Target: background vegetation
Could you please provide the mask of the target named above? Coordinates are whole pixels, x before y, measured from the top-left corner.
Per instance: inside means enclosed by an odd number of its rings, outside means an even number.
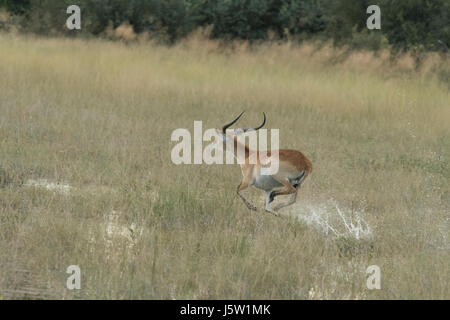
[[[445,46],[438,43],[439,39],[448,46],[450,42],[450,2],[446,0],[380,0],[375,3],[367,0],[176,0],[79,0],[75,2],[82,8],[82,31],[68,33],[64,26],[67,18],[66,9],[74,1],[64,0],[0,0],[0,4],[15,16],[11,21],[19,25],[23,31],[45,34],[63,34],[72,36],[89,35],[107,35],[110,28],[114,29],[125,23],[131,25],[136,34],[144,33],[153,38],[170,43],[186,36],[199,27],[209,27],[211,38],[256,40],[269,39],[294,39],[298,41],[309,39],[331,40],[337,45],[349,45],[355,48],[367,48],[375,50],[389,46],[394,50],[445,50]],[[371,4],[376,4],[380,6],[382,14],[382,30],[367,30],[366,23],[368,16],[366,9]]]
[[[448,58],[436,53],[427,53],[418,67],[408,52],[392,60],[389,53],[382,49],[377,56],[365,51],[351,53],[326,46],[319,48],[308,44],[293,46],[291,42],[259,44],[249,47],[246,41],[225,47],[219,42],[192,35],[168,48],[149,41],[128,43],[92,39],[47,38],[0,33],[0,298],[100,298],[195,299],[199,298],[288,299],[449,299],[450,126]],[[248,112],[240,124],[247,127],[260,122],[262,110],[268,114],[267,128],[280,128],[280,146],[302,150],[313,162],[314,170],[301,189],[297,205],[282,211],[292,218],[276,218],[262,210],[263,194],[252,189],[249,196],[261,211],[251,213],[234,193],[241,174],[238,166],[174,165],[170,159],[172,131],[177,128],[193,129],[193,120],[203,120],[203,128],[217,128],[244,109]],[[360,212],[372,229],[372,237],[358,240],[328,234],[295,219],[306,212],[335,214],[326,204],[332,200],[349,213]],[[381,267],[381,290],[367,290],[365,269],[373,263]],[[66,290],[66,267],[80,265],[82,290]],[[93,19],[91,30],[103,30]],[[126,2],[110,1],[112,7]]]

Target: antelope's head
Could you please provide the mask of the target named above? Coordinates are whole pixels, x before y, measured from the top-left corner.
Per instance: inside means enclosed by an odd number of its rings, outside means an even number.
[[[226,150],[226,145],[227,141],[234,141],[235,137],[245,133],[255,131],[261,128],[265,125],[266,120],[266,116],[264,112],[263,113],[264,118],[262,123],[258,126],[253,128],[245,128],[227,129],[231,126],[237,122],[244,113],[246,111],[242,111],[236,118],[230,122],[224,125],[221,130],[217,129],[216,128],[216,132],[219,137],[220,138],[216,141],[223,141],[223,150]]]

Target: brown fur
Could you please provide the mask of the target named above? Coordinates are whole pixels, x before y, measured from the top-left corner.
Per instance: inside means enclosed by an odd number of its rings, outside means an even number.
[[[291,200],[281,205],[277,206],[276,210],[293,203],[296,201],[297,192],[301,184],[312,171],[312,162],[302,153],[300,151],[287,149],[278,149],[279,168],[278,172],[272,176],[277,181],[283,186],[278,189],[275,189],[271,191],[269,204],[273,200],[275,196],[292,194]],[[255,171],[258,172],[262,166],[260,157],[259,150],[251,150],[245,143],[245,162],[240,165],[243,178],[237,189],[238,194],[250,210],[256,210],[256,207],[250,204],[248,200],[244,198],[241,192],[250,186],[254,184],[256,178]],[[289,178],[292,177],[297,177],[301,175],[304,170],[306,172],[300,182],[299,186],[296,188],[290,183]],[[249,157],[253,152],[257,152],[257,164],[250,164]],[[234,151],[236,158],[237,156],[238,143],[236,135],[234,138]],[[267,151],[267,157],[271,157],[271,150]],[[277,214],[268,208],[266,203],[266,209],[272,213]]]

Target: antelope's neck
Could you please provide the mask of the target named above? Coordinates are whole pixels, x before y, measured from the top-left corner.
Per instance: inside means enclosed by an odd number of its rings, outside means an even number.
[[[234,146],[233,153],[235,158],[242,163],[244,163],[247,158],[249,157],[251,151],[247,144],[239,142],[237,138],[237,136],[235,136],[234,139]],[[239,159],[243,156],[238,152],[239,149],[244,150],[245,150],[243,159]]]

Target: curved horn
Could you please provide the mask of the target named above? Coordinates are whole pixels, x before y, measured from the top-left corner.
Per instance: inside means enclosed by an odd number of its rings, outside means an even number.
[[[239,120],[239,119],[243,114],[245,111],[245,110],[243,111],[233,120],[229,123],[224,125],[222,128],[222,132],[225,134],[226,129],[232,125]]]
[[[265,125],[266,120],[266,116],[264,112],[263,111],[264,119],[261,125],[257,126],[259,127],[245,129],[244,132],[246,132],[250,130],[255,131],[261,128]]]

